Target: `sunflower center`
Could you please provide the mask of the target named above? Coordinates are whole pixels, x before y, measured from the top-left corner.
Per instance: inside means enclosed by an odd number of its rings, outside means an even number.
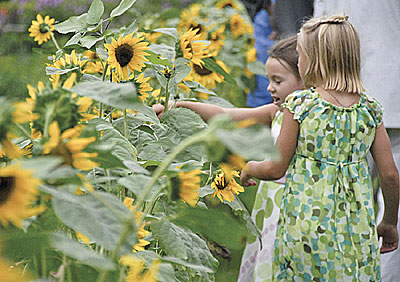
[[[218,181],[216,182],[216,186],[219,190],[223,190],[227,187],[228,183],[226,181],[225,177],[221,177],[220,181]]]
[[[40,34],[41,33],[47,33],[48,31],[48,25],[44,23],[41,23],[39,27]]]
[[[212,73],[213,72],[209,70],[204,67],[202,68],[203,67],[196,65],[198,64],[194,64],[194,69],[196,73],[202,76],[206,76]]]
[[[115,54],[116,58],[121,67],[125,67],[130,61],[134,54],[132,47],[128,44],[124,44],[115,49]]]
[[[201,33],[203,29],[202,26],[202,25],[196,23],[192,23],[189,27],[189,30],[191,27],[193,31],[194,30],[199,29],[196,31],[196,35]]]
[[[13,177],[0,177],[0,204],[6,201],[11,192],[15,182],[15,178]]]
[[[224,4],[223,8],[229,7],[233,8],[232,4],[230,3],[226,3],[228,4]]]

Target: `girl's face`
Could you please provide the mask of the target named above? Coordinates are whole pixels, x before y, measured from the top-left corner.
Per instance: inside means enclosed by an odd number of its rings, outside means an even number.
[[[267,89],[271,94],[274,104],[278,106],[281,111],[284,109],[280,106],[284,103],[286,97],[294,91],[304,89],[303,83],[293,72],[289,71],[290,68],[285,61],[276,59],[276,58],[269,57],[266,63],[266,68],[267,76],[270,82]]]

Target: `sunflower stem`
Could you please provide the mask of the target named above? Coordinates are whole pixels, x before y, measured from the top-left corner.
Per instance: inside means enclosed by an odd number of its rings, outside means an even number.
[[[166,98],[164,108],[164,113],[166,113],[167,112],[169,107],[168,108],[169,100],[169,82],[170,78],[167,78],[166,86],[165,90],[165,94]]]
[[[58,44],[56,39],[55,38],[53,33],[47,25],[46,28],[50,34],[51,37],[53,42],[56,47],[58,51],[62,51],[62,50]]]
[[[24,127],[19,124],[16,124],[17,126],[23,133],[31,142],[32,144],[33,142],[33,138],[31,136]]]
[[[47,278],[46,260],[46,253],[44,248],[42,246],[41,251],[41,269],[42,275],[40,276],[44,277],[43,276]]]
[[[49,138],[49,126],[50,120],[52,116],[55,109],[55,104],[51,104],[51,107],[49,108],[46,107],[45,122],[44,127],[44,131],[43,136],[47,138],[48,136]]]
[[[127,119],[127,109],[124,109],[124,124],[123,122],[124,128],[124,137],[127,138],[128,138],[128,134]]]

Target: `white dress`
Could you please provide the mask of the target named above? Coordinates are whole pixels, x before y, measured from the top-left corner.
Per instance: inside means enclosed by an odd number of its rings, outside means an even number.
[[[261,245],[259,239],[251,235],[248,236],[247,243],[242,258],[238,280],[238,282],[256,282],[269,281],[271,276],[275,236],[280,210],[280,206],[284,188],[285,181],[285,177],[276,181],[261,181],[258,188],[252,212],[252,219],[262,232]],[[283,112],[279,111],[275,115],[271,127],[271,133],[275,141],[279,135],[281,127]]]

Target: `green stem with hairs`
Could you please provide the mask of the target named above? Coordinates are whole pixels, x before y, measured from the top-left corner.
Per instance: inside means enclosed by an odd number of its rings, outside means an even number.
[[[124,137],[127,138],[128,138],[128,133],[127,118],[127,109],[124,109],[124,113],[123,111],[124,117],[124,124],[123,122],[124,130]]]
[[[54,34],[47,25],[46,28],[48,31],[50,35],[52,40],[58,51],[62,51],[62,50],[58,44],[56,38],[55,40]]]
[[[165,94],[166,98],[164,108],[164,113],[166,113],[167,112],[169,107],[168,108],[169,98],[169,81],[170,79],[168,78],[166,83]]]

